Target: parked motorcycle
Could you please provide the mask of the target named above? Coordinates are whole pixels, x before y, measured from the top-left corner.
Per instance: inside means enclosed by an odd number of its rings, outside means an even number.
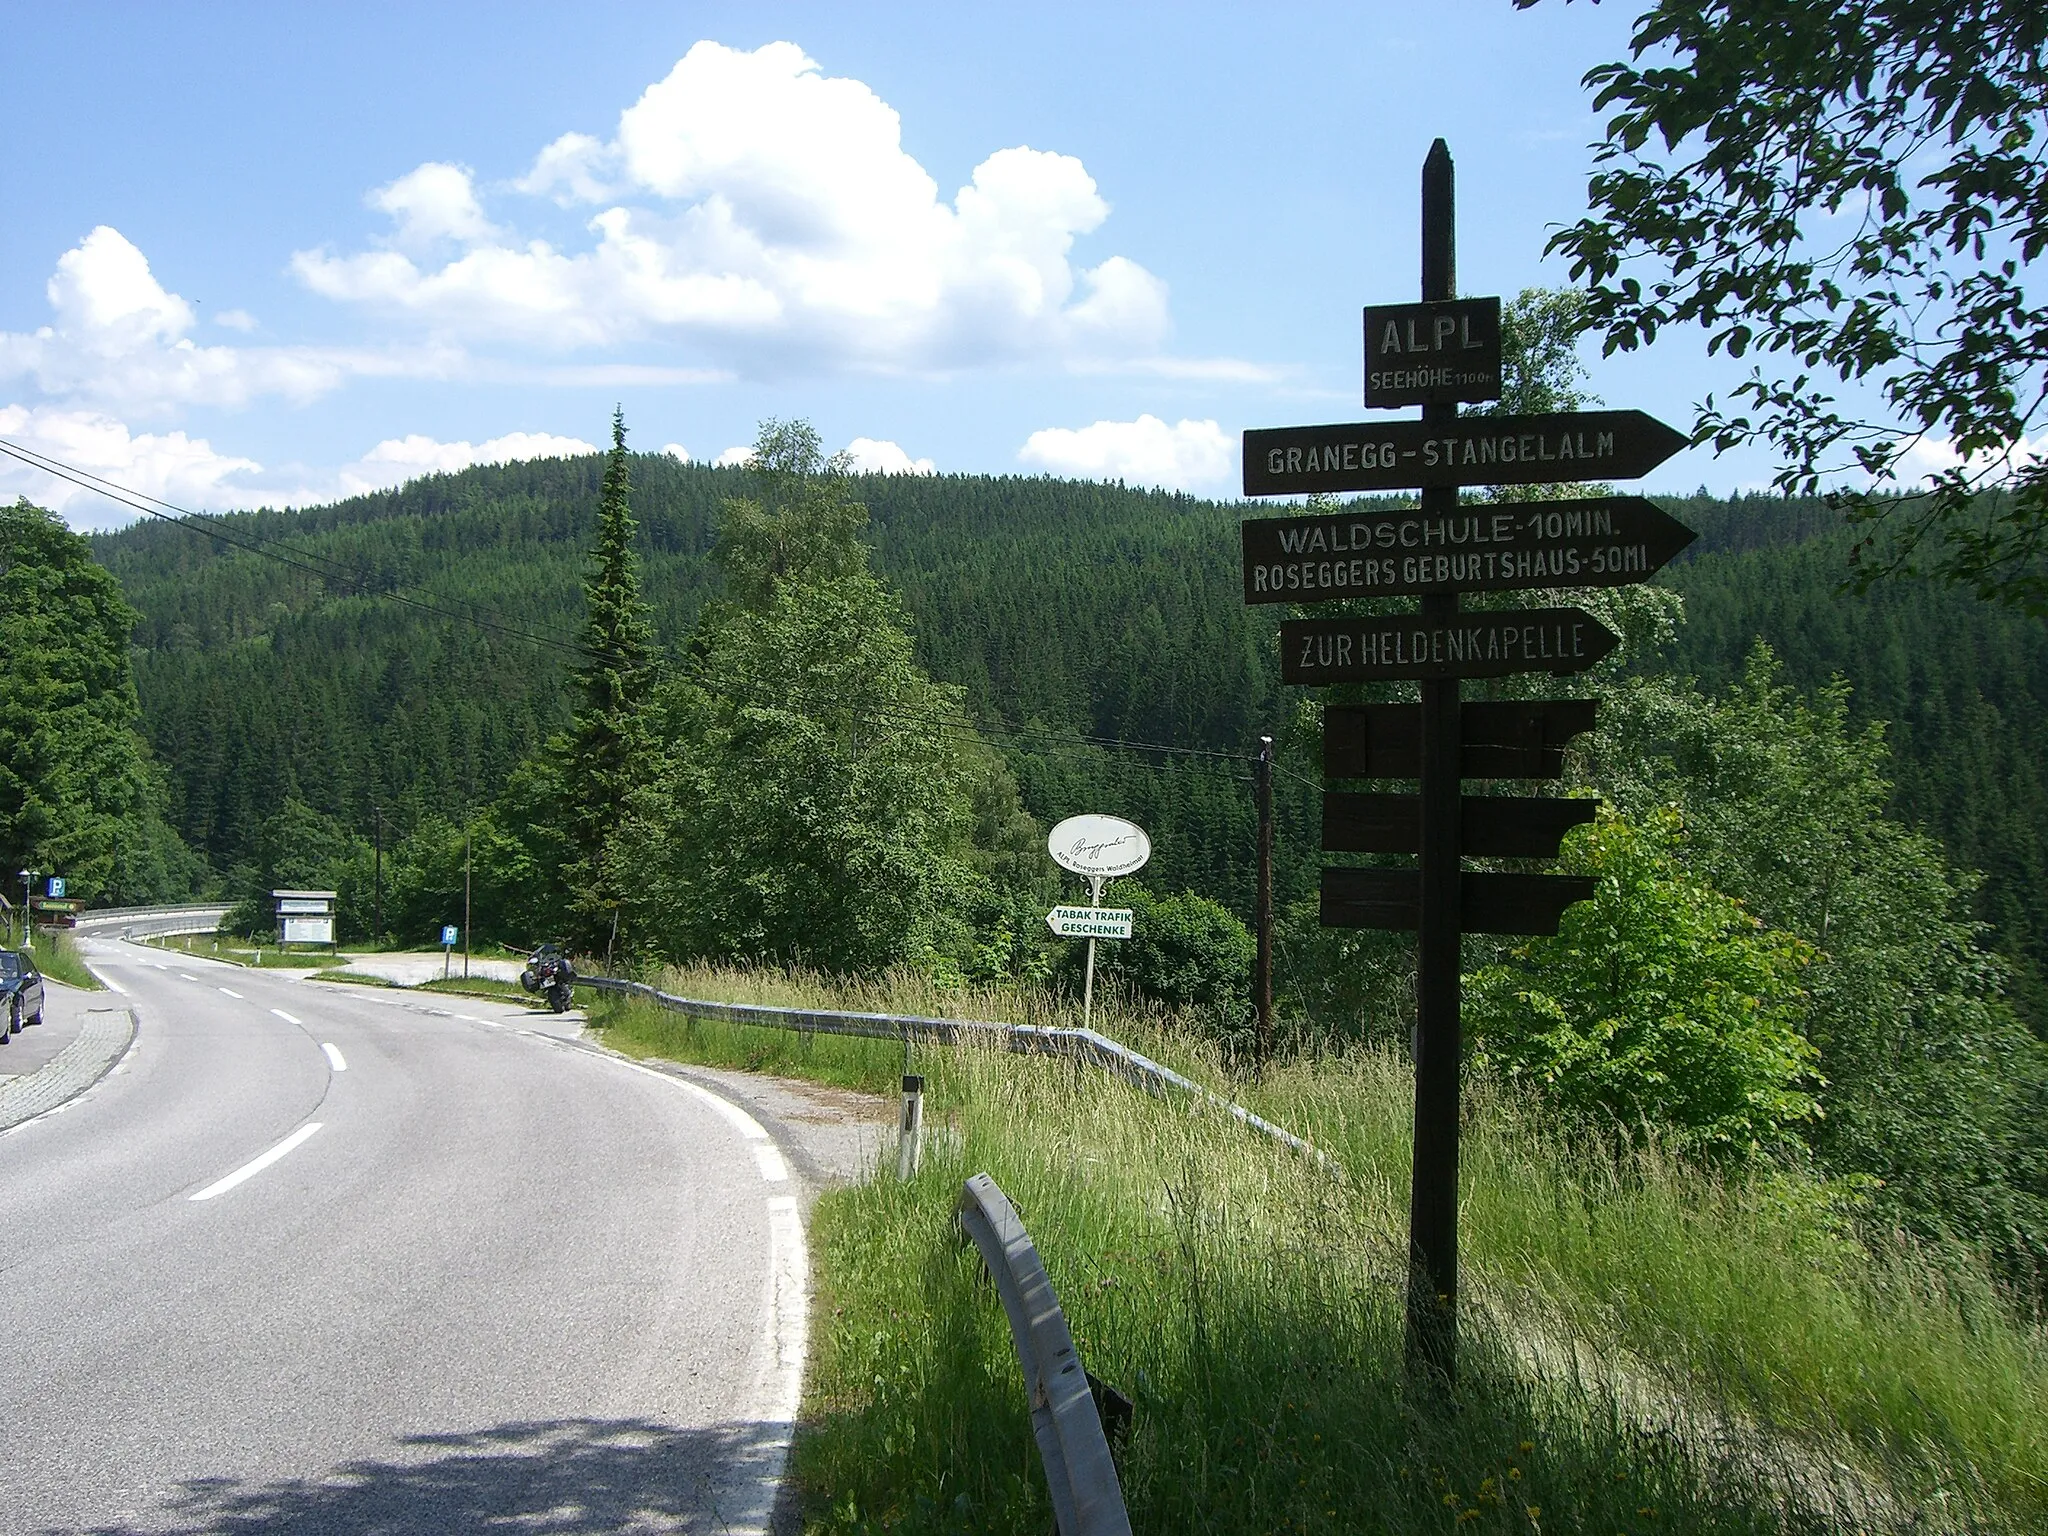
[[[545,943],[534,950],[520,976],[521,985],[525,990],[545,997],[553,1011],[561,1013],[573,1005],[574,966],[558,944]]]

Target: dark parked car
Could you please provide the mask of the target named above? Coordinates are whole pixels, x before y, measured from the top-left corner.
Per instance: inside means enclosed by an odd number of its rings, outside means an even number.
[[[0,1044],[5,1044],[27,1024],[40,1024],[43,1018],[44,990],[42,976],[31,957],[20,951],[0,950]]]

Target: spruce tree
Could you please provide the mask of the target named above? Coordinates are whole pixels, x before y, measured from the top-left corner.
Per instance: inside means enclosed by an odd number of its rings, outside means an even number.
[[[572,939],[589,953],[613,949],[619,888],[607,860],[607,840],[625,818],[629,798],[641,780],[645,750],[644,713],[654,676],[651,634],[632,545],[637,526],[630,509],[630,480],[622,412],[614,414],[613,439],[602,479],[596,534],[585,579],[586,617],[578,639],[585,658],[575,673],[578,695],[563,772],[565,805],[573,855],[569,875]]]

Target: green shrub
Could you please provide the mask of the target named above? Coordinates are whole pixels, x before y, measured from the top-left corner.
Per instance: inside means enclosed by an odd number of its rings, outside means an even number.
[[[1138,996],[1170,1009],[1200,1016],[1225,1036],[1243,1027],[1248,1016],[1250,981],[1256,942],[1244,923],[1220,904],[1189,891],[1170,897],[1157,896],[1135,883],[1121,883],[1104,898],[1106,904],[1128,906],[1135,913],[1132,939],[1098,944],[1098,984],[1119,983]],[[1078,992],[1084,943],[1071,944],[1063,969],[1072,988]]]
[[[1797,1028],[1802,1002],[1799,980],[1814,951],[1793,935],[1767,929],[1734,901],[1686,873],[1676,854],[1683,832],[1677,813],[1664,809],[1635,826],[1610,813],[1568,838],[1561,867],[1597,879],[1594,897],[1567,910],[1557,937],[1535,939],[1470,978],[1465,1014],[1480,1059],[1512,1080],[1533,1084],[1559,1108],[1607,1117],[1627,1127],[1658,1126],[1689,1149],[1742,1158],[1790,1143],[1795,1129],[1820,1111],[1809,1086],[1816,1053]]]

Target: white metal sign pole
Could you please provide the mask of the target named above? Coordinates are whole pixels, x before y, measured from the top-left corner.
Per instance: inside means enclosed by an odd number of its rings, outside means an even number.
[[[1088,939],[1084,979],[1084,1028],[1092,1027],[1092,990],[1095,965],[1097,940],[1091,935]],[[1089,878],[1091,896],[1090,901],[1091,908],[1100,909],[1101,903],[1103,876],[1092,874]]]

